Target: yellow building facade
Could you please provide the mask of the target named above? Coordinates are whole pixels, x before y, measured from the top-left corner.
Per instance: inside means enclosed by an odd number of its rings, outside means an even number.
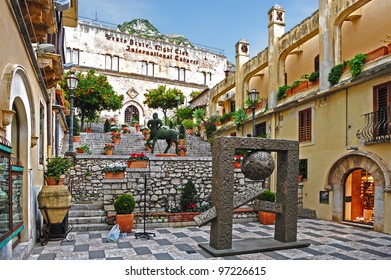
[[[244,136],[252,133],[251,109],[246,102],[250,90],[255,89],[259,92],[260,99],[255,109],[256,127],[254,135],[268,138],[298,140],[300,145],[300,173],[304,174],[303,189],[303,206],[316,210],[318,218],[368,227],[380,232],[391,233],[391,151],[390,147],[391,133],[390,111],[391,93],[391,33],[388,27],[391,23],[391,19],[387,14],[391,7],[390,1],[353,0],[349,1],[335,0],[331,1],[321,0],[317,11],[289,31],[285,32],[285,9],[277,4],[268,11],[268,47],[250,60],[249,53],[250,43],[241,39],[236,46],[236,72],[227,76],[225,80],[209,90],[208,116],[221,115],[242,108],[247,109],[248,118],[243,130],[237,131],[232,120],[218,125],[216,135],[233,135]],[[363,69],[354,72],[360,63]]]

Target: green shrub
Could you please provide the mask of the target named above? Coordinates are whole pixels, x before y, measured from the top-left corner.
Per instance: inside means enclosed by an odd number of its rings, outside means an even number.
[[[197,201],[198,195],[194,184],[192,180],[188,180],[188,181],[182,191],[182,194],[180,202],[181,210],[184,212],[188,212],[195,211],[197,205]]]
[[[64,175],[68,173],[70,168],[72,165],[69,159],[60,157],[61,156],[59,156],[52,158],[48,158],[46,168],[44,174],[46,179],[47,178],[53,177],[55,179],[56,183],[59,183],[61,175]]]
[[[194,124],[193,120],[189,119],[186,119],[181,122],[182,124],[185,128],[186,129],[192,129],[194,128]]]
[[[351,59],[348,63],[352,77],[353,78],[357,77],[361,72],[362,68],[365,63],[367,56],[366,54],[358,54],[352,59]]]
[[[104,132],[106,133],[110,131],[111,127],[110,123],[108,119],[106,119],[104,125]]]
[[[343,62],[345,63],[335,65],[331,70],[328,76],[328,80],[332,86],[338,83],[342,74],[343,74],[344,69],[347,63],[348,62]]]
[[[316,72],[313,72],[309,75],[308,80],[313,83],[319,78],[319,71],[314,71]]]
[[[286,92],[289,87],[290,86],[284,85],[278,88],[277,96],[277,100],[279,101],[285,98],[286,96]]]
[[[275,202],[276,198],[276,194],[275,193],[271,191],[266,189],[265,191],[260,194],[257,198],[259,200],[266,201]]]
[[[130,214],[134,212],[136,202],[132,195],[130,194],[121,194],[115,199],[114,204],[114,208],[117,214]]]

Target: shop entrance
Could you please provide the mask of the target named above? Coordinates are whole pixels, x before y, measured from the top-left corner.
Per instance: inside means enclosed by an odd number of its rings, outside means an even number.
[[[344,187],[344,220],[349,222],[360,223],[368,225],[373,225],[374,215],[374,179],[368,171],[364,169],[357,169],[350,173],[345,182]]]

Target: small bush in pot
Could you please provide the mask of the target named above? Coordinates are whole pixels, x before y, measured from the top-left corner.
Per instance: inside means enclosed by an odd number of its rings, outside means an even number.
[[[57,157],[47,159],[47,163],[44,175],[46,179],[53,178],[57,184],[60,182],[60,178],[62,175],[66,175],[69,171],[69,170],[72,165],[69,159],[60,157],[61,156],[57,156]]]
[[[258,211],[258,215],[260,223],[265,225],[269,225],[274,224],[275,220],[275,213],[260,211]],[[269,190],[266,190],[260,194],[257,198],[257,200],[272,202],[275,202],[276,198],[276,194],[273,192]]]
[[[276,197],[275,193],[269,190],[266,190],[260,194],[257,198],[259,200],[266,201],[275,202]]]
[[[136,204],[135,200],[131,194],[121,194],[115,199],[114,204],[114,208],[117,214],[132,214],[135,208],[135,204]]]
[[[117,223],[119,227],[121,232],[125,232],[128,233],[132,232],[134,221],[134,216],[133,212],[135,208],[135,204],[136,204],[135,200],[131,194],[121,194],[115,199],[114,204],[114,208],[117,214],[116,217],[116,223]]]

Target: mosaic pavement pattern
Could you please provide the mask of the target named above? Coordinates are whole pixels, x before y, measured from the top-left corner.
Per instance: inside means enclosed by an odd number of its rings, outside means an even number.
[[[116,243],[107,241],[108,231],[75,232],[75,241],[51,241],[45,246],[37,244],[27,260],[87,260],[96,259],[119,260],[185,260],[226,259],[233,260],[237,259],[250,260],[354,260],[391,260],[391,235],[384,234],[365,229],[328,221],[304,219],[299,219],[298,224],[298,240],[308,240],[311,244],[308,248],[292,249],[224,257],[213,257],[198,247],[198,243],[209,243],[209,226],[180,228],[166,228],[148,229],[147,232],[152,232],[157,235],[149,240],[145,238],[135,238],[134,233],[127,234],[126,237],[121,237]],[[273,237],[274,233],[274,226],[266,226],[253,221],[252,223],[234,224],[233,229],[233,239]],[[138,229],[133,232],[144,232]]]

